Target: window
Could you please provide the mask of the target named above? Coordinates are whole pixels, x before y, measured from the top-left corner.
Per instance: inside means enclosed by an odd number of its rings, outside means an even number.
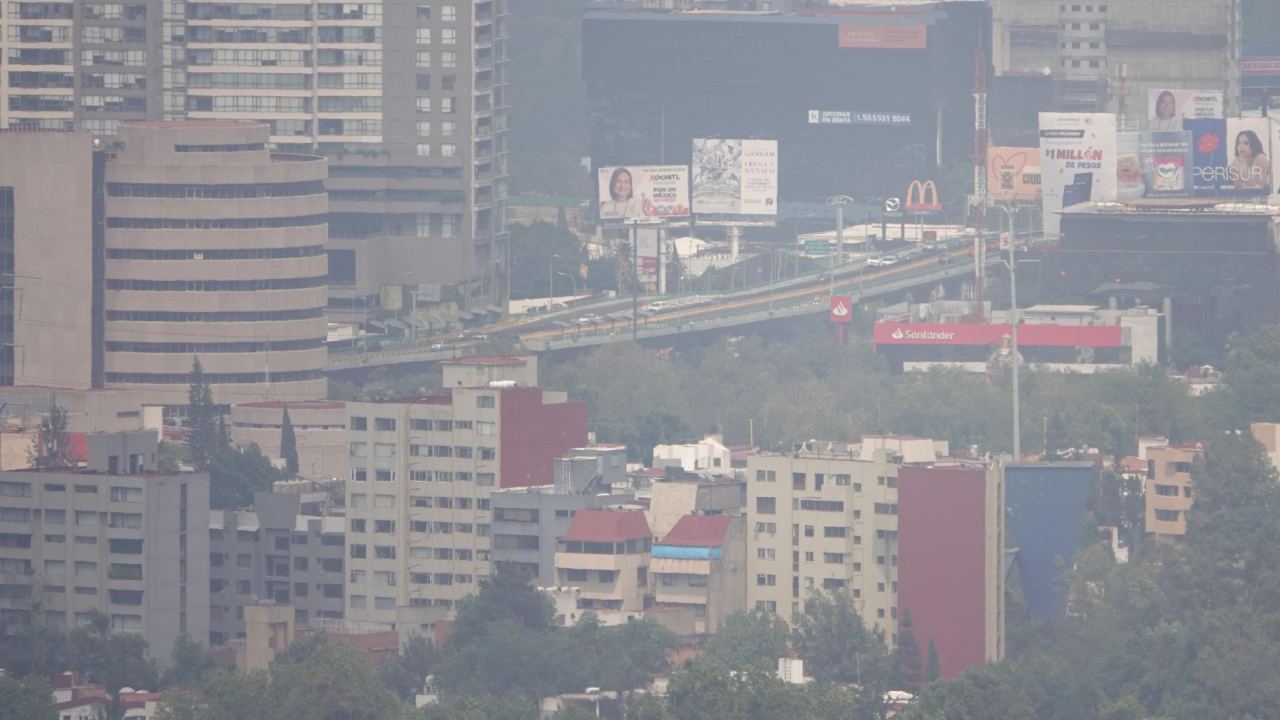
[[[360,493],[358,494],[352,494],[350,497],[350,505],[352,509],[363,509],[367,507],[368,502],[367,495]]]
[[[367,418],[363,417],[351,417],[349,430],[363,431],[367,430]]]
[[[837,553],[823,552],[824,559],[824,563],[829,564],[843,564],[845,561],[845,554],[841,553]]]
[[[429,97],[418,97],[416,100],[416,108],[418,113],[428,113],[432,111],[432,99]]]
[[[851,486],[851,476],[848,474],[835,474],[835,482],[837,486]]]
[[[351,609],[364,609],[366,606],[366,596],[362,595],[350,595],[349,600]]]
[[[1176,522],[1179,518],[1179,511],[1173,510],[1156,509],[1155,514],[1156,520],[1167,522]]]
[[[792,480],[793,490],[806,490],[806,475],[803,473],[792,473]]]
[[[375,481],[382,482],[392,482],[394,479],[394,472],[388,469],[375,469]]]
[[[824,538],[843,538],[848,536],[849,528],[842,526],[824,526]]]
[[[441,43],[445,45],[453,45],[457,44],[457,30],[453,28],[443,28],[441,32]]]
[[[585,582],[588,578],[588,571],[583,569],[565,569],[565,577],[568,582]]]
[[[441,68],[450,69],[456,68],[457,63],[456,56],[456,52],[452,51],[443,51],[441,54]]]
[[[396,586],[396,576],[394,571],[374,571],[373,576],[375,585],[384,586]]]
[[[141,488],[123,487],[110,487],[110,498],[112,502],[138,503],[143,501],[143,493]]]
[[[441,135],[446,137],[455,135],[456,130],[456,121],[441,121]]]
[[[432,16],[432,8],[430,5],[420,4],[417,7],[417,19],[430,20]]]
[[[375,520],[375,528],[373,532],[387,534],[395,532],[395,520]]]
[[[30,483],[22,482],[6,482],[0,482],[0,496],[15,497],[31,497],[31,487]]]
[[[445,22],[455,22],[457,19],[457,14],[456,5],[452,4],[444,4],[440,6],[440,19]]]
[[[757,586],[776,586],[776,575],[772,574],[758,574],[756,581]]]
[[[393,418],[375,418],[375,431],[396,431],[396,420]]]
[[[772,497],[756,497],[756,510],[757,514],[767,514],[771,515],[776,514],[776,498]]]
[[[96,527],[99,523],[99,513],[95,511],[76,511],[75,516],[75,525],[82,527]],[[0,508],[0,519],[9,519],[4,517],[6,508]]]
[[[762,482],[776,482],[776,472],[771,470],[756,470],[756,480]]]
[[[494,460],[496,456],[496,452],[494,448],[490,447],[479,447],[479,460]]]
[[[776,550],[772,548],[757,548],[757,555],[758,559],[768,560],[772,560],[776,559]]]
[[[362,570],[351,570],[349,574],[349,581],[353,584],[363,584],[366,580],[366,571]]]
[[[598,572],[599,581],[602,583],[611,583],[615,582],[617,573],[614,571],[602,570]]]
[[[350,530],[354,533],[362,533],[366,532],[366,520],[362,518],[352,518],[350,521]]]
[[[350,544],[350,557],[354,559],[363,559],[367,557],[366,552],[366,546],[363,544]]]
[[[445,143],[440,145],[441,157],[455,157],[457,153],[457,148],[456,144],[450,143]]]
[[[66,510],[58,510],[48,509],[43,512],[44,525],[66,525]]]
[[[44,560],[44,574],[48,576],[66,576],[66,563],[62,560]]]
[[[360,442],[351,442],[349,448],[349,454],[353,457],[367,457],[368,453],[368,447],[366,443]]]
[[[395,451],[396,447],[393,443],[374,443],[374,457],[386,458],[395,457],[396,453]]]
[[[432,28],[416,28],[416,44],[425,45],[431,44],[432,40]]]
[[[380,546],[375,546],[375,557],[378,559],[396,559],[396,548],[393,546]]]
[[[432,68],[431,56],[431,52],[427,51],[418,51],[416,54],[416,67],[421,68]]]
[[[395,495],[374,495],[374,507],[383,509],[394,508],[395,506]]]
[[[491,409],[496,407],[496,401],[494,396],[490,395],[476,395],[476,408]]]
[[[477,421],[475,427],[477,434],[482,435],[495,435],[495,423],[491,421]],[[442,145],[442,154],[445,147],[450,147],[450,145]]]

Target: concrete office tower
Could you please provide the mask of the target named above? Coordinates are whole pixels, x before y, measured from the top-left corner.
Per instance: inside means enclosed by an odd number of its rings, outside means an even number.
[[[811,441],[793,453],[758,453],[747,457],[747,605],[775,612],[790,620],[802,611],[805,598],[816,589],[849,593],[867,625],[879,626],[892,639],[897,623],[898,560],[897,539],[898,521],[897,456],[880,449],[870,461],[859,458],[856,446]]]
[[[910,615],[922,653],[932,640],[937,649],[943,678],[953,677],[970,667],[978,667],[1003,659],[1005,643],[1004,622],[1005,572],[1003,475],[1001,467],[951,462],[920,466],[903,466],[898,473],[899,513],[899,606]]]
[[[0,612],[6,621],[25,622],[37,602],[49,620],[70,630],[88,619],[92,610],[106,614],[114,631],[139,632],[148,642],[151,656],[166,664],[179,635],[207,638],[209,618],[208,532],[209,522],[209,480],[205,473],[156,474],[156,435],[152,431],[89,436],[87,471],[63,470],[0,472]]]
[[[119,129],[122,145],[105,169],[105,381],[108,386],[135,388],[144,394],[147,404],[185,406],[193,355],[200,358],[218,404],[260,400],[309,400],[325,398],[326,268],[326,162],[317,156],[273,154],[266,149],[268,126],[259,122],[128,122]]]
[[[0,385],[87,388],[101,380],[100,325],[94,322],[96,304],[91,279],[94,248],[101,245],[101,231],[93,228],[93,175],[95,164],[91,137],[83,133],[0,131],[0,271]]]
[[[532,387],[510,387],[497,380],[495,386],[453,387],[449,394],[377,403],[348,402],[347,421],[351,474],[346,484],[348,561],[347,616],[351,620],[394,623],[400,607],[434,607],[450,613],[462,597],[476,591],[478,579],[490,573],[492,529],[491,493],[498,489],[545,485],[552,482],[554,460],[587,441],[586,404],[568,401],[566,394]],[[453,375],[446,368],[445,383],[449,385]]]

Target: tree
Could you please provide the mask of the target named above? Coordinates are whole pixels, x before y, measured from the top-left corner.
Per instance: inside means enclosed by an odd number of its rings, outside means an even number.
[[[220,413],[214,404],[211,387],[205,378],[202,365],[198,357],[194,357],[189,379],[187,439],[193,466],[198,470],[206,470],[219,450],[224,446],[225,442],[218,432],[217,421]]]
[[[501,621],[510,621],[533,630],[548,630],[556,613],[549,597],[535,588],[525,574],[500,567],[494,574],[480,580],[477,592],[464,598],[460,601],[452,631],[449,637],[449,644],[464,645],[483,634],[489,626]]]
[[[735,611],[728,616],[708,641],[704,653],[706,657],[717,660],[730,668],[741,670],[760,665],[772,667],[778,658],[787,656],[789,629],[785,621],[778,615],[761,609]]]
[[[184,633],[175,642],[170,664],[163,675],[163,685],[170,687],[199,688],[205,674],[216,668],[217,664],[200,642],[194,640]]]
[[[271,717],[275,720],[392,720],[400,716],[400,704],[395,694],[385,688],[379,680],[374,665],[364,653],[349,643],[333,642],[325,645],[302,663],[274,663],[271,668]]]
[[[87,622],[71,631],[68,636],[68,644],[71,669],[79,673],[88,681],[103,684],[113,696],[121,687],[144,688],[157,688],[159,684],[159,674],[155,665],[148,657],[148,648],[145,639],[140,634],[124,632],[111,632],[109,616],[92,610]]]
[[[537,222],[527,225],[510,225],[511,269],[511,297],[516,298],[548,297],[550,285],[544,283],[553,283],[555,294],[563,295],[571,293],[573,278],[579,277],[581,265],[585,258],[580,241],[573,234],[550,223]]]
[[[39,468],[61,468],[70,466],[69,452],[68,423],[68,411],[57,405],[55,394],[50,396],[50,406],[46,415],[41,421],[36,444],[32,449],[30,459],[33,466]]]
[[[921,659],[919,645],[909,610],[904,608],[902,612],[898,628],[898,641],[893,653],[893,661],[892,668],[895,675],[890,685],[896,689],[905,689],[913,692],[921,686],[925,679],[925,671]]]
[[[255,443],[246,448],[238,448],[225,445],[212,456],[208,469],[210,476],[210,506],[215,509],[244,507],[252,504],[255,492],[269,491],[274,480],[279,478],[280,473],[266,456],[262,454],[261,449]]]
[[[927,682],[932,682],[941,678],[941,674],[940,659],[934,639],[930,636],[928,647],[928,657],[924,677]]]
[[[56,720],[59,716],[53,700],[52,690],[48,683],[42,679],[33,677],[21,679],[5,675],[0,675],[0,718],[19,720]]]
[[[470,695],[456,698],[445,698],[439,703],[424,707],[419,717],[423,720],[535,720],[539,716],[537,704],[533,699],[505,696],[483,695]]]
[[[805,661],[806,670],[812,672],[815,678],[821,681],[855,683],[863,686],[872,680],[888,680],[877,675],[883,672],[882,664],[886,657],[883,630],[866,628],[848,593],[818,591],[810,594],[805,600],[803,613],[794,623],[792,643],[796,651]]]
[[[295,432],[289,414],[287,406],[283,411],[280,446],[280,457],[285,461],[287,473],[291,476],[297,476],[299,469],[299,463]]]
[[[402,700],[413,701],[415,695],[423,690],[425,679],[439,661],[439,655],[432,643],[420,635],[414,635],[403,646],[400,653],[386,662],[381,668],[380,673],[383,684],[398,695]]]

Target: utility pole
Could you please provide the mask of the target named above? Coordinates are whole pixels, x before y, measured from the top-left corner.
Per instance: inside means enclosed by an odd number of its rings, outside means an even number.
[[[1015,255],[1015,245],[1011,231],[1008,246],[1008,260],[1010,283],[1011,360],[1012,364],[1012,428],[1013,454],[1014,462],[1020,462],[1021,458],[1020,427],[1020,401],[1019,374],[1020,360],[1018,338],[1019,315],[1016,285],[1016,273],[1017,261]]]
[[[635,342],[638,337],[638,301],[639,279],[638,275],[639,271],[638,260],[638,242],[636,224],[632,221],[630,235],[632,254],[632,282],[633,294],[632,313],[632,338]]]
[[[974,164],[974,195],[972,204],[974,208],[973,222],[976,236],[975,245],[975,295],[978,315],[983,311],[983,291],[985,268],[985,254],[984,217],[987,204],[987,177],[986,156],[987,152],[986,83],[986,57],[980,45],[976,52],[975,62],[974,107],[974,143],[972,160]]]

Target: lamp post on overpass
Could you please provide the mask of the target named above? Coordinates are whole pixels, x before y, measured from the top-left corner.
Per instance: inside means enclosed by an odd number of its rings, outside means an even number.
[[[1001,209],[1005,214],[1009,231],[1001,236],[1001,245],[1007,245],[1008,258],[1002,261],[1009,271],[1010,299],[1009,320],[1010,324],[1012,415],[1012,445],[1014,463],[1021,460],[1020,424],[1020,359],[1018,339],[1018,328],[1020,320],[1016,286],[1016,272],[1018,264],[1029,262],[1039,262],[1039,260],[1018,260],[1016,256],[1016,244],[1013,229],[1013,213],[1007,206],[995,204],[991,206]]]
[[[855,202],[852,197],[845,195],[835,195],[827,198],[825,203],[836,209],[836,241],[835,256],[833,262],[842,265],[843,237],[843,231],[844,227],[843,218],[843,213],[846,206],[851,205]],[[834,272],[833,274],[833,292],[834,290]]]

